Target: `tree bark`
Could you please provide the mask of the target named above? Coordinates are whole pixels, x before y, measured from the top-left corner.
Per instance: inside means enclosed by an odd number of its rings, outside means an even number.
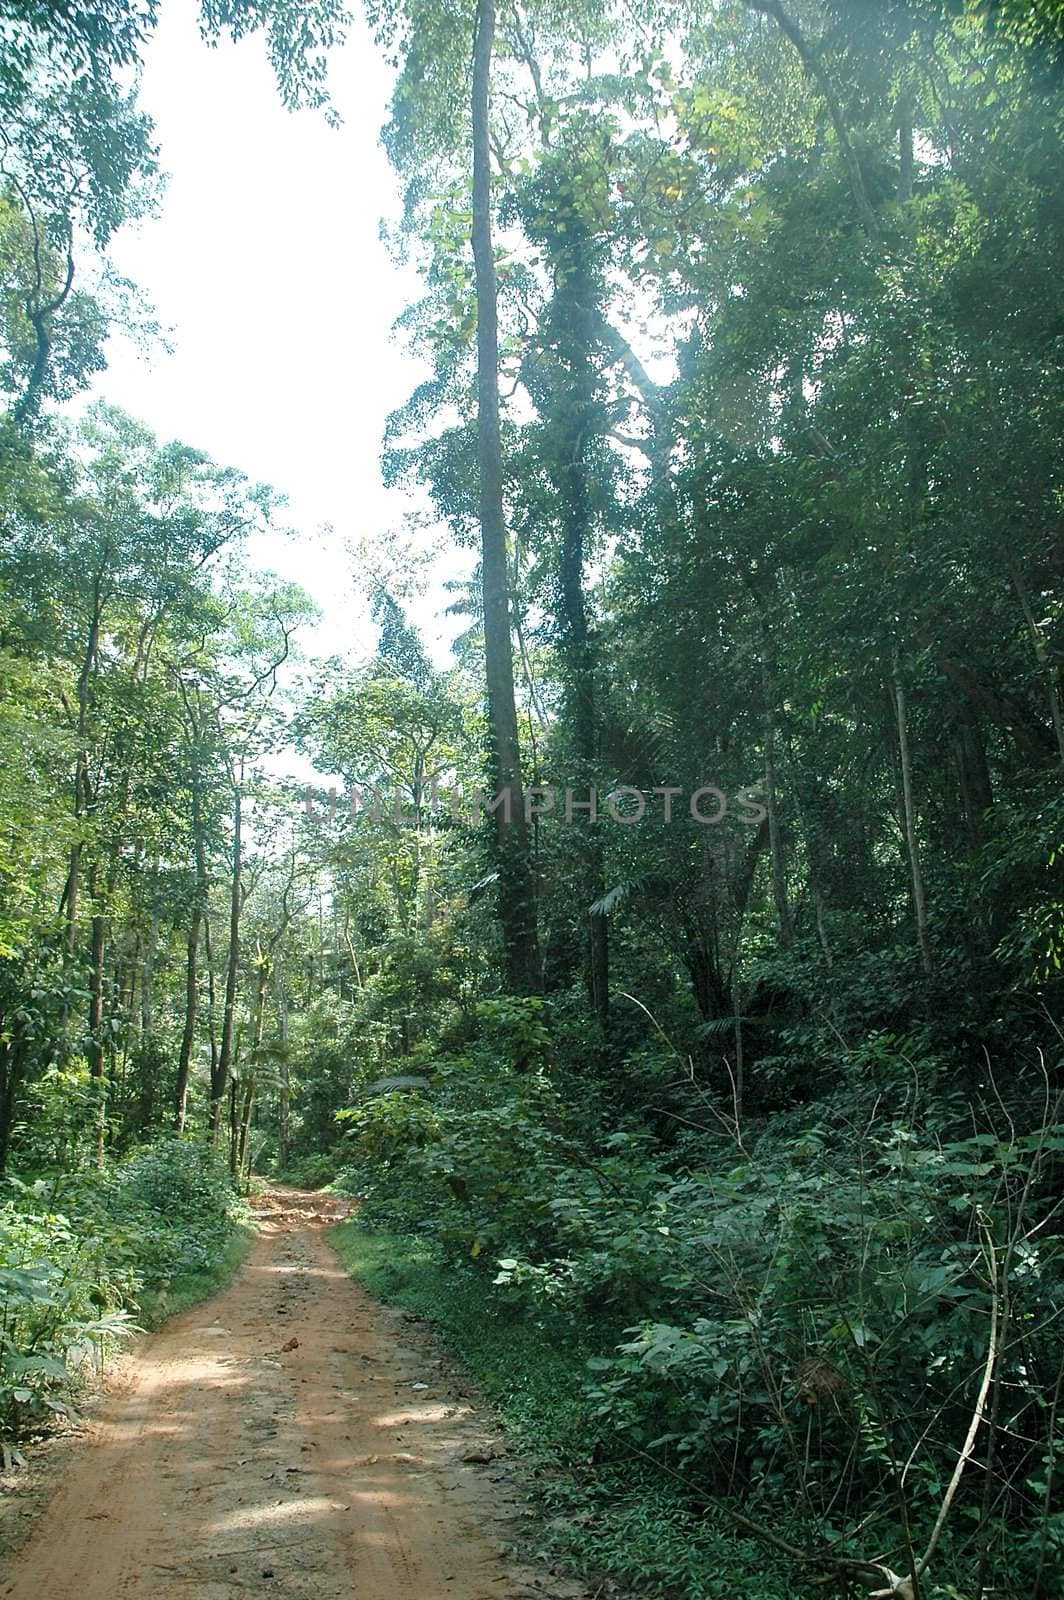
[[[974,670],[937,645],[928,629],[922,628],[916,633],[916,642],[931,649],[935,665],[942,674],[966,694],[972,705],[992,724],[1005,730],[1013,740],[1019,752],[1037,765],[1043,765],[1057,753],[1055,740],[1050,738],[1042,724],[1032,721],[1026,707],[1019,701],[982,681]]]
[[[221,1042],[217,1063],[212,1072],[211,1097],[211,1141],[216,1144],[220,1132],[222,1111],[232,1067],[237,985],[240,955],[240,923],[242,907],[242,786],[238,781],[234,786],[234,797],[229,946],[226,967],[226,979]]]
[[[193,905],[187,941],[185,1014],[175,1094],[175,1125],[178,1132],[184,1131],[187,1114],[187,1097],[198,1012],[198,953],[209,889],[202,811],[202,799],[198,778],[194,776],[192,782],[192,823],[196,876]]]
[[[819,89],[827,107],[849,178],[852,195],[864,232],[873,243],[877,237],[877,225],[857,152],[851,139],[841,104],[830,75],[818,51],[792,18],[784,11],[780,0],[745,0],[751,8],[773,18],[795,49],[806,72]]]
[[[900,204],[910,200],[913,192],[914,164],[913,102],[911,93],[905,90],[899,98],[897,110],[899,149],[899,169],[897,189],[897,199]]]
[[[805,845],[806,872],[813,901],[818,938],[827,966],[832,966],[833,960],[826,922],[826,908],[817,861],[814,829],[810,821],[807,808],[802,798],[802,782],[799,764],[795,759],[793,748],[788,740],[788,762],[793,781],[793,795],[798,822]]]
[[[249,1075],[245,1089],[240,1121],[239,1140],[234,1171],[237,1176],[243,1173],[255,1093],[255,1078]]]
[[[579,781],[594,784],[599,727],[596,686],[597,644],[589,618],[585,587],[585,570],[593,529],[592,500],[589,485],[589,446],[596,427],[596,374],[593,355],[606,325],[598,307],[604,293],[594,267],[590,240],[580,217],[567,211],[548,240],[556,288],[545,330],[558,359],[558,375],[540,406],[545,426],[545,453],[552,485],[558,499],[560,532],[557,586],[560,655],[563,669],[566,717],[581,766]],[[609,1024],[609,924],[605,913],[587,914],[587,984],[593,1012],[604,1035]],[[581,812],[585,884],[580,887],[588,905],[600,901],[605,889],[603,849],[599,823]]]
[[[198,952],[203,920],[203,909],[197,897],[193,909],[188,933],[186,963],[186,992],[185,1013],[175,1092],[175,1127],[178,1132],[184,1132],[187,1115],[187,1097],[198,1010]]]
[[[261,952],[261,946],[256,966],[257,970],[256,999],[252,1052],[247,1064],[247,1077],[242,1110],[236,1168],[238,1174],[243,1172],[256,1087],[256,1072],[264,1034],[267,989],[272,969],[271,957]]]
[[[912,897],[922,966],[926,976],[930,976],[933,970],[924,887],[915,822],[906,694],[897,650],[894,650],[892,680],[899,750],[906,845],[911,881]]]
[[[774,903],[776,912],[780,945],[783,949],[789,947],[793,939],[793,925],[787,890],[786,873],[779,816],[776,770],[776,735],[775,722],[777,697],[772,657],[772,640],[764,600],[755,581],[750,581],[749,586],[756,605],[760,634],[760,657],[762,704],[764,778]]]
[[[278,1117],[278,1141],[279,1163],[282,1172],[287,1167],[290,1157],[290,1095],[291,1091],[288,1055],[288,998],[283,966],[279,971],[279,980],[277,986],[280,1056],[280,1079]]]
[[[786,881],[786,874],[779,817],[775,759],[775,713],[770,699],[771,687],[768,675],[763,663],[763,685],[766,695],[763,717],[765,793],[768,818],[770,854],[774,900],[781,948],[786,948],[792,943],[793,931]]]
[[[203,915],[203,946],[207,977],[208,1014],[207,1019],[210,1065],[210,1079],[212,1086],[215,1081],[218,1067],[218,1045],[216,1021],[217,1014],[216,995],[216,979],[213,955],[211,922],[209,908],[205,907]]]
[[[1009,564],[1011,577],[1029,633],[1035,658],[1046,687],[1046,695],[1060,763],[1064,766],[1064,721],[1054,668],[1050,658],[1026,588],[1015,560],[1010,558]]]
[[[964,702],[961,706],[954,726],[953,739],[961,801],[969,844],[974,847],[981,843],[985,833],[983,818],[993,805],[993,794],[986,756],[985,744],[977,720],[968,703]]]
[[[97,571],[93,584],[93,607],[88,636],[77,683],[78,710],[77,723],[77,747],[74,781],[74,816],[78,821],[88,813],[91,800],[88,760],[88,722],[92,695],[91,686],[99,643],[103,612],[103,571]],[[66,934],[65,945],[68,958],[74,958],[77,945],[77,923],[83,841],[79,836],[71,846],[68,874],[63,896],[66,916]]]
[[[106,1084],[104,1072],[105,1055],[103,1041],[104,1006],[103,1002],[104,966],[106,939],[106,915],[98,907],[91,920],[89,1032],[88,1055],[90,1075],[96,1086],[97,1098],[96,1158],[99,1164],[103,1163],[106,1131]]]
[[[509,983],[516,993],[533,993],[540,987],[541,976],[534,887],[524,810],[522,773],[515,702],[498,385],[497,285],[491,231],[489,96],[495,25],[495,0],[477,0],[472,97],[473,173],[473,213],[472,236],[477,299],[479,508],[481,540],[486,683],[491,747],[491,768],[498,804],[495,809],[498,904]]]
[[[0,1178],[5,1174],[17,1096],[23,1073],[25,1046],[20,1042],[7,1043],[0,1039]]]

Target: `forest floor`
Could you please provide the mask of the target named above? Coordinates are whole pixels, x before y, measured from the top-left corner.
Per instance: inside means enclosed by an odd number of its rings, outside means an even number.
[[[54,1490],[21,1549],[5,1558],[0,1590],[4,1600],[239,1600],[251,1594],[288,1600],[499,1600],[580,1594],[580,1588],[527,1565],[511,1552],[522,1504],[506,1472],[503,1441],[480,1400],[405,1314],[377,1304],[346,1274],[323,1231],[348,1208],[342,1198],[274,1188],[258,1201],[261,1228],[244,1266],[228,1290],[176,1317],[142,1343],[107,1388],[87,1429],[56,1468]]]

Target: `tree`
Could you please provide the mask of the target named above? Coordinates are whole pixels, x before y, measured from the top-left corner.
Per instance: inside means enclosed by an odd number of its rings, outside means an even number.
[[[472,182],[473,204],[472,240],[476,280],[479,503],[486,685],[490,734],[490,753],[497,821],[498,903],[510,983],[517,993],[534,992],[540,983],[538,939],[514,693],[508,550],[503,501],[503,471],[499,416],[498,371],[497,290],[491,230],[489,96],[495,21],[494,0],[478,0],[475,25],[471,115],[473,170]]]

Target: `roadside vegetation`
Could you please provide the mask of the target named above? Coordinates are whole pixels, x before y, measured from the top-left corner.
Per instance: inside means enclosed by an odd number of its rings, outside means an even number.
[[[349,1269],[374,1296],[429,1321],[491,1404],[507,1435],[507,1467],[538,1514],[526,1537],[538,1557],[588,1579],[592,1591],[608,1578],[630,1592],[648,1596],[730,1596],[741,1578],[745,1600],[780,1600],[789,1594],[788,1569],[689,1498],[684,1485],[655,1462],[619,1449],[588,1398],[589,1366],[613,1353],[617,1326],[605,1317],[579,1316],[560,1321],[518,1313],[493,1291],[491,1273],[463,1258],[444,1259],[421,1237],[369,1228],[356,1218],[335,1228],[332,1238]]]
[[[29,1162],[21,1179],[9,1174],[0,1208],[0,1436],[7,1466],[20,1457],[19,1444],[51,1420],[74,1418],[79,1388],[98,1374],[107,1355],[130,1338],[222,1286],[239,1265],[250,1237],[250,1212],[237,1195],[225,1165],[204,1145],[170,1138],[136,1150],[102,1167],[80,1163],[69,1143],[63,1165],[40,1159],[55,1152],[38,1146],[39,1164]]]
[[[357,1218],[342,1229],[341,1251],[372,1290],[434,1319],[493,1398],[521,1446],[550,1464],[536,1490],[548,1507],[563,1505],[557,1537],[582,1566],[637,1583],[638,1592],[669,1595],[787,1593],[795,1571],[861,1593],[899,1545],[911,1570],[934,1571],[931,1594],[1054,1593],[1064,1555],[1064,1522],[1057,1507],[1064,1234],[1060,1202],[1064,1125],[1045,1074],[1001,1087],[991,1074],[969,1095],[889,1054],[844,1063],[835,1088],[823,1083],[803,1108],[736,1123],[709,1100],[703,1127],[691,1127],[690,1083],[667,1052],[655,1061],[657,1117],[682,1104],[688,1126],[670,1138],[650,1135],[642,1095],[649,1071],[594,1092],[549,1051],[516,1069],[496,1044],[436,1062],[433,1093],[375,1095],[348,1116],[356,1162],[340,1182],[364,1195]],[[749,1588],[750,1539],[761,1544],[762,1589]],[[539,1030],[543,1013],[534,1000],[509,1013]]]

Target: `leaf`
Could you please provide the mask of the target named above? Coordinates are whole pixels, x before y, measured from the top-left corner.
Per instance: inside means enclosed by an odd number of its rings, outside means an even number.
[[[34,1374],[56,1378],[62,1381],[68,1381],[70,1376],[66,1365],[57,1358],[45,1354],[35,1355],[21,1357],[17,1356],[10,1359],[9,1368],[13,1374],[24,1376]]]

